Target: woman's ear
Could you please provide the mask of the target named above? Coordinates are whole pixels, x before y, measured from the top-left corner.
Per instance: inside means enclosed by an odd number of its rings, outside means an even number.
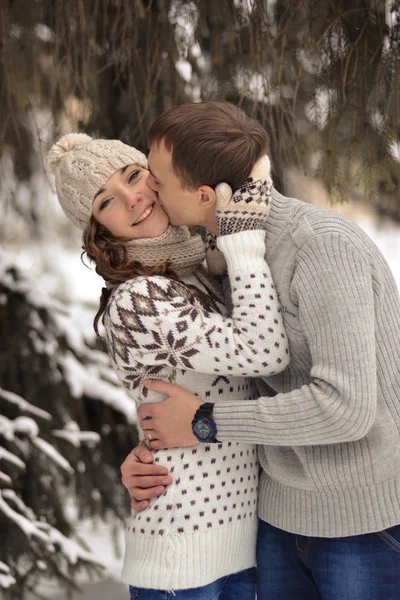
[[[200,204],[203,209],[209,209],[215,204],[216,200],[216,192],[211,186],[203,185],[199,187],[200,197]]]

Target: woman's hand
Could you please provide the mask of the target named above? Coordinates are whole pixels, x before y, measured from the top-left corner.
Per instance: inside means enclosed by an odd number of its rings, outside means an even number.
[[[162,495],[168,485],[172,484],[172,479],[168,474],[168,469],[159,465],[153,464],[153,455],[143,442],[137,446],[127,457],[121,466],[122,482],[128,491],[131,497],[131,505],[134,510],[141,511],[148,507],[150,499]]]
[[[217,198],[216,209],[218,235],[228,235],[240,232],[245,230],[264,229],[268,216],[270,208],[270,201],[272,185],[272,180],[270,174],[270,162],[267,155],[263,155],[254,166],[250,175],[245,181],[239,189],[232,194],[231,188],[225,183],[219,184],[216,189]]]
[[[142,404],[138,409],[138,414],[141,418],[140,425],[152,449],[161,449],[192,446],[200,443],[192,431],[192,421],[198,408],[203,402],[196,396],[177,385],[155,380],[147,380],[143,383],[148,389],[168,396],[166,400],[159,403]]]

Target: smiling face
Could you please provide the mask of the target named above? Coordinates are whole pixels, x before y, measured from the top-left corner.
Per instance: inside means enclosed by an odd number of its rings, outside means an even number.
[[[165,146],[162,140],[151,145],[148,157],[148,163],[150,174],[148,184],[154,192],[158,194],[159,201],[167,214],[172,225],[186,225],[191,226],[202,225],[213,231],[215,218],[215,192],[210,186],[201,185],[196,188],[187,188],[183,186],[180,180],[174,172],[172,164],[172,154]]]
[[[157,193],[148,186],[149,171],[137,165],[129,165],[119,170],[113,174],[96,194],[93,203],[92,214],[96,221],[102,225],[115,237],[122,240],[150,238],[158,237],[165,232],[169,224],[168,216],[157,200]]]

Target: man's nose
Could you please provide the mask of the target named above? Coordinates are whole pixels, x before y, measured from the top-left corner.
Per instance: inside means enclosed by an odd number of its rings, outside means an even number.
[[[155,192],[157,191],[157,186],[156,182],[154,178],[150,173],[147,179],[147,184],[150,189]]]

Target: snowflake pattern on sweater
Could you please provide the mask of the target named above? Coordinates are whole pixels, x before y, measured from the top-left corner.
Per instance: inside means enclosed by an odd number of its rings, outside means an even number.
[[[194,292],[184,284],[191,284],[208,294],[207,282],[193,274],[180,283],[161,276],[140,277],[118,286],[113,292],[106,311],[105,324],[108,349],[119,377],[138,405],[144,402],[160,401],[163,397],[143,387],[144,378],[161,379],[181,385],[204,400],[215,402],[233,398],[244,402],[257,398],[257,389],[252,379],[245,377],[276,373],[284,369],[288,362],[288,348],[277,298],[268,266],[263,259],[264,249],[263,232],[243,232],[219,239],[218,243],[227,260],[232,290],[233,311],[230,317],[222,303],[218,304],[219,313],[205,310]],[[199,445],[192,448],[153,451],[154,460],[169,469],[173,482],[162,496],[152,500],[145,512],[132,514],[128,527],[123,578],[132,585],[162,589],[179,589],[204,585],[225,575],[254,565],[257,510],[258,465],[254,445],[229,442],[221,444]],[[211,545],[219,558],[212,558]]]

